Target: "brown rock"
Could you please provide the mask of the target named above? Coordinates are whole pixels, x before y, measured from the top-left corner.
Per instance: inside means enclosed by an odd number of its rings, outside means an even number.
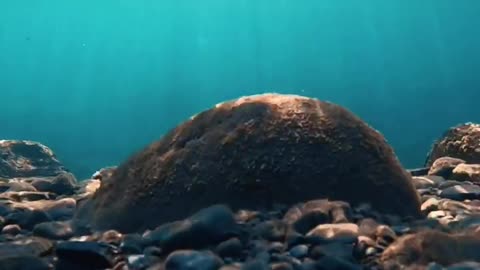
[[[461,159],[449,157],[441,157],[434,161],[428,173],[428,175],[432,175],[441,176],[448,179],[451,175],[453,170],[457,165],[465,163],[465,161]]]
[[[40,176],[51,176],[56,175],[65,170],[65,169],[55,156],[51,149],[37,142],[28,141],[6,140],[0,140],[0,177],[6,178]]]
[[[448,156],[449,157],[461,159],[468,163],[480,163],[480,125],[472,123],[466,123],[450,128],[433,146],[426,160],[426,165],[430,166],[439,158]]]
[[[458,164],[460,165],[456,166],[452,173],[452,179],[462,181],[470,181],[476,183],[480,183],[480,164]]]
[[[344,223],[342,224],[325,224],[319,225],[309,232],[307,236],[311,237],[312,236],[321,237],[327,239],[348,238],[353,238],[359,236],[359,229],[358,225],[351,223]]]
[[[420,215],[420,203],[419,198],[411,183],[409,174],[402,168],[393,151],[380,134],[346,109],[333,104],[299,96],[268,94],[246,97],[219,105],[193,117],[170,132],[161,140],[149,146],[117,168],[111,177],[102,181],[102,185],[93,197],[93,205],[87,206],[94,211],[81,211],[87,216],[78,219],[90,217],[95,228],[133,231],[152,227],[164,222],[183,218],[206,206],[218,203],[228,204],[234,211],[241,208],[254,209],[272,206],[276,203],[289,205],[308,200],[322,198],[347,201],[352,204],[367,202],[380,211],[403,215]]]
[[[437,231],[427,230],[415,234],[411,234],[401,237],[386,249],[382,255],[381,260],[384,265],[397,265],[401,266],[420,265],[426,265],[431,262],[435,262],[445,266],[464,261],[476,261],[480,260],[480,254],[478,251],[480,248],[480,237],[478,234],[474,235],[456,234],[449,234]]]

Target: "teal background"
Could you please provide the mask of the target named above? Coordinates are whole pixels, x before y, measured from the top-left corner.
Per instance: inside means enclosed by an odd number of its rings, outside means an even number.
[[[118,163],[191,115],[224,100],[250,94],[268,92],[295,93],[332,101],[347,107],[383,133],[394,147],[404,165],[408,167],[421,166],[432,142],[448,127],[465,121],[480,121],[478,110],[480,57],[480,2],[475,0],[389,0],[342,0],[202,0],[135,0],[72,1],[58,0],[1,0],[0,8],[0,139],[36,139],[51,147],[68,167],[81,178],[88,176],[100,167]]]

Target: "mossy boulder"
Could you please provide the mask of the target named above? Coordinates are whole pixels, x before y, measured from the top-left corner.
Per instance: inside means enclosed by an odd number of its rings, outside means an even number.
[[[442,157],[448,157],[461,159],[468,163],[474,163],[472,164],[480,163],[480,125],[473,123],[465,123],[451,128],[445,132],[441,138],[434,143],[431,150],[426,159],[426,166],[430,166],[438,159]]]
[[[95,229],[117,229],[123,231],[136,231],[147,228],[152,228],[164,222],[185,218],[200,209],[218,203],[228,204],[234,210],[242,208],[255,209],[272,207],[275,203],[290,204],[321,198],[344,200],[353,204],[369,203],[377,210],[399,215],[416,216],[420,215],[420,202],[409,175],[401,166],[392,149],[386,142],[383,136],[349,111],[335,104],[294,95],[265,94],[245,97],[218,105],[193,117],[168,133],[160,140],[150,145],[118,167],[110,178],[106,179],[91,200],[80,213],[79,219],[88,218]]]

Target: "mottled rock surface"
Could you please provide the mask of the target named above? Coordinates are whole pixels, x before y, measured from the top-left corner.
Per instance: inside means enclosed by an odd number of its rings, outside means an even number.
[[[394,214],[418,216],[420,212],[420,201],[410,181],[410,176],[401,166],[394,153],[381,134],[374,130],[346,109],[333,104],[299,96],[268,94],[246,97],[219,105],[193,117],[170,132],[159,141],[149,146],[118,167],[110,178],[103,181],[90,206],[91,211],[85,211],[86,217],[91,219],[95,228],[112,228],[129,231],[155,227],[163,222],[181,219],[204,207],[218,203],[225,203],[234,209],[272,207],[273,203],[291,204],[312,199],[325,198],[348,201],[353,204],[370,203],[375,209]]]
[[[53,153],[48,147],[37,142],[30,141],[4,140],[0,140],[0,177],[7,178],[38,176],[53,176],[58,174],[65,170],[63,166]]]
[[[473,163],[477,164],[480,163],[480,125],[473,123],[466,123],[451,128],[445,132],[441,138],[435,142],[430,152],[427,157],[426,164],[427,166],[431,166],[437,158],[445,157],[449,157],[462,159],[467,163]]]

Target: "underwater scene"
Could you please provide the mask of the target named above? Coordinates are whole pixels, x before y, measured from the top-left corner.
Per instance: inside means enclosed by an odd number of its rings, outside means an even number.
[[[117,1],[0,0],[0,209],[0,270],[100,270],[243,270],[480,269],[480,30],[480,2],[472,0],[382,0],[211,0]]]

